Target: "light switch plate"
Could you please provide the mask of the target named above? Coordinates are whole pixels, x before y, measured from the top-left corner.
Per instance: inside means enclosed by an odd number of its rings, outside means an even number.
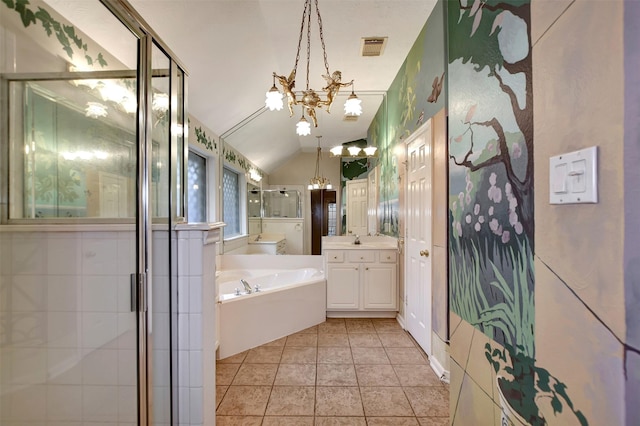
[[[550,158],[550,204],[591,203],[598,203],[597,190],[597,146],[580,150],[555,156]]]

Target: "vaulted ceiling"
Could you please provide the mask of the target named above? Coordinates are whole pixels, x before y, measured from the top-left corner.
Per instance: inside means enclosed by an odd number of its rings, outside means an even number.
[[[355,122],[344,122],[343,117],[343,103],[350,91],[344,88],[328,113],[318,110],[318,125],[309,136],[300,137],[295,134],[295,125],[302,113],[298,106],[291,119],[286,107],[280,111],[269,111],[264,108],[265,92],[273,85],[272,74],[289,75],[294,65],[304,4],[303,0],[129,0],[132,5],[151,26],[185,66],[189,74],[188,104],[190,113],[266,172],[270,172],[301,150],[314,150],[319,140],[325,150],[335,145],[366,137],[367,129],[383,98],[382,94],[388,89],[432,10],[436,0],[317,0],[321,15],[329,69],[342,71],[343,81],[355,80],[355,92],[363,101],[364,114]],[[325,85],[322,53],[315,16],[312,16],[312,30],[309,87],[318,91]],[[389,37],[382,56],[377,57],[361,57],[361,37]],[[298,67],[296,89],[304,89],[306,76],[305,38]]]

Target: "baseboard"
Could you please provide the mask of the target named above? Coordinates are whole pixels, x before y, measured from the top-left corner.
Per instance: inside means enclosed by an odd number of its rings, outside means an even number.
[[[436,374],[442,382],[446,383],[450,383],[450,373],[449,371],[444,369],[443,367],[435,357],[431,356],[429,358],[431,368]]]
[[[396,317],[397,320],[401,327],[406,330],[405,321],[404,322],[404,317],[399,314]]]

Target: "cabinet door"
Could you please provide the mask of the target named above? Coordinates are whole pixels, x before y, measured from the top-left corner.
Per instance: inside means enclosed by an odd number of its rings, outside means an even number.
[[[397,291],[396,268],[396,264],[380,265],[373,265],[364,267],[363,279],[364,309],[384,309],[397,310]]]
[[[358,265],[350,264],[327,264],[327,310],[342,310],[347,309],[351,310],[359,308],[359,272]]]

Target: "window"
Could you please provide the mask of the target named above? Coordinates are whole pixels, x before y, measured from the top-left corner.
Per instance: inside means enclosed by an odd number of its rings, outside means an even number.
[[[206,158],[192,151],[189,151],[188,166],[187,172],[188,176],[188,222],[207,222],[207,174],[206,169],[207,165]]]
[[[226,224],[225,231],[224,229],[225,238],[241,235],[240,214],[240,178],[239,174],[225,167],[223,171],[223,219]]]

